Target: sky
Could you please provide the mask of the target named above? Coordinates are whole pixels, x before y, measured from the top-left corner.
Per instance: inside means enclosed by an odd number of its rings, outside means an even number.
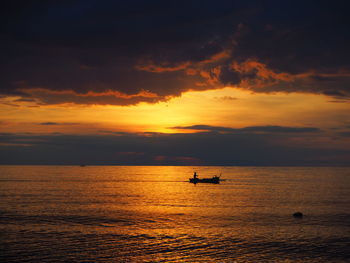
[[[220,0],[214,1],[196,0],[177,1],[143,0],[115,1],[103,0],[20,1],[14,0],[2,5],[1,13],[0,108],[0,164],[179,165],[341,166],[350,164],[350,21],[348,1],[288,1],[234,1]]]

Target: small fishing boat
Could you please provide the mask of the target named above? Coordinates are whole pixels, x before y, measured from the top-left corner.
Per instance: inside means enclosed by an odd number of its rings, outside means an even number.
[[[220,176],[222,175],[218,176],[214,176],[211,178],[198,178],[197,174],[195,171],[193,178],[189,178],[189,182],[192,183],[196,184],[197,183],[206,183],[219,184],[220,182]]]

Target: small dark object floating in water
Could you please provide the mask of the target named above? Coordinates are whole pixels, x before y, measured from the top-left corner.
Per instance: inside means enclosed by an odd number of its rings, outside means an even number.
[[[192,183],[196,184],[199,183],[206,183],[219,184],[220,182],[220,176],[222,175],[218,176],[214,176],[211,178],[201,178],[203,179],[198,178],[196,173],[195,171],[193,178],[189,178],[189,182]]]
[[[80,167],[85,167],[86,165],[85,164],[81,164]]]
[[[293,217],[298,218],[302,218],[303,217],[303,213],[299,212],[295,212],[293,215]]]

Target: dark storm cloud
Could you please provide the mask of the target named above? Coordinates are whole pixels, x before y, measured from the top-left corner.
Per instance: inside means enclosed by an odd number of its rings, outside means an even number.
[[[290,92],[311,92],[336,97],[349,97],[350,73],[349,58],[350,34],[349,30],[348,1],[202,1],[196,0],[180,1],[117,1],[78,0],[74,1],[9,1],[2,6],[1,62],[0,94],[5,95],[18,95],[24,99],[49,104],[69,102],[87,104],[134,104],[141,101],[154,102],[178,95],[187,90],[218,88],[227,85],[234,85],[257,92],[285,91]]]
[[[56,134],[43,135],[25,134],[0,134],[0,164],[83,164],[157,165],[161,164],[174,165],[330,165],[345,164],[341,157],[350,156],[350,151],[334,149],[327,147],[325,149],[309,146],[282,144],[278,142],[294,138],[310,140],[300,133],[278,134],[274,132],[261,134],[249,133],[219,133],[205,132],[185,134],[178,133],[172,134],[150,133],[142,133],[138,134],[128,133],[111,134],[107,133],[99,135],[78,135]],[[327,161],[329,156],[333,157]]]

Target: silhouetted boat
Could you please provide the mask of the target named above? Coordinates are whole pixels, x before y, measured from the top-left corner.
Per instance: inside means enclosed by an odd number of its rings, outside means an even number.
[[[198,178],[196,172],[194,173],[194,178],[189,178],[189,182],[192,183],[196,184],[197,183],[206,183],[219,184],[220,182],[220,176],[222,175],[218,176],[214,176],[211,178]]]

